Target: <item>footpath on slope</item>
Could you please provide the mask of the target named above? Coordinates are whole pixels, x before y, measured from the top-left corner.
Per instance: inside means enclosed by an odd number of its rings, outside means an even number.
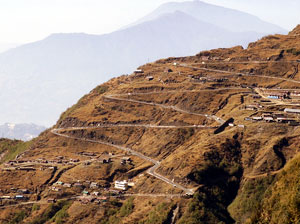
[[[99,128],[114,127],[134,127],[157,128],[163,128],[167,129],[176,128],[208,128],[206,129],[217,128],[215,127],[211,127],[203,125],[158,125],[144,124],[146,125],[138,124],[119,124],[115,125],[112,124],[108,125],[98,125],[94,127],[76,127],[62,128],[52,129],[51,132],[57,136],[89,142],[101,144],[116,148],[124,151],[154,164],[154,166],[147,170],[147,173],[152,176],[185,192],[185,194],[192,195],[195,190],[186,188],[178,183],[175,182],[162,175],[158,174],[156,171],[160,166],[161,162],[153,159],[142,154],[130,148],[102,141],[89,139],[85,138],[79,138],[60,133],[63,131],[82,130]],[[214,119],[217,123],[223,124],[225,121],[215,115],[202,114],[188,111],[179,108],[175,106],[171,106],[167,105],[150,102],[128,99],[121,98],[120,96],[137,95],[139,93],[126,93],[128,94],[108,95],[102,97],[111,100],[125,101],[127,102],[143,104],[160,107],[166,109],[174,110],[178,112],[192,115],[203,116],[210,119]],[[209,91],[208,89],[204,91]]]

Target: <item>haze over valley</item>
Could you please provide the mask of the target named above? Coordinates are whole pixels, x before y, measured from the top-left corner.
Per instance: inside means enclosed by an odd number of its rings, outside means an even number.
[[[63,34],[53,34],[43,40],[21,46],[0,54],[0,87],[2,91],[0,98],[2,110],[0,120],[0,124],[5,122],[18,123],[34,123],[47,126],[52,126],[62,112],[73,104],[83,95],[87,93],[96,85],[119,75],[133,72],[141,64],[172,56],[184,56],[196,54],[201,50],[239,45],[247,46],[249,42],[255,41],[266,34],[281,33],[287,32],[278,26],[265,22],[254,16],[238,11],[212,5],[198,1],[179,3],[166,3],[134,24],[120,30],[105,35],[92,35],[81,33]]]

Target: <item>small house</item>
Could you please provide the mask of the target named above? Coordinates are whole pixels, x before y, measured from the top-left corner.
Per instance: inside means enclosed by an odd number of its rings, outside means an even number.
[[[83,187],[82,183],[77,182],[76,184],[75,182],[73,186],[76,187],[80,188]]]
[[[151,81],[155,78],[152,76],[148,76],[147,75],[146,80]]]
[[[72,184],[68,183],[64,183],[63,187],[70,188],[71,188]]]
[[[70,159],[71,162],[75,162],[76,163],[80,161],[79,159]]]
[[[106,163],[110,163],[111,162],[111,158],[109,157],[104,157],[97,159],[100,160],[98,161],[104,164]]]
[[[262,115],[263,118],[268,117],[269,117],[274,113],[272,112],[264,112]]]
[[[52,187],[51,190],[57,192],[61,191],[61,189],[56,187]]]
[[[136,69],[134,72],[135,74],[139,74],[144,73],[142,69]]]
[[[87,166],[91,164],[91,161],[86,161],[83,163],[85,167],[86,166]]]
[[[127,162],[131,162],[132,161],[130,157],[122,157],[122,161],[123,160]]]
[[[26,198],[22,195],[16,195],[15,198],[17,200],[24,200]]]
[[[274,122],[274,118],[272,117],[264,117],[263,119],[267,122]]]
[[[30,193],[28,189],[18,189],[17,192],[23,194],[29,194]]]
[[[254,99],[258,99],[263,98],[259,95],[253,95],[252,98]]]
[[[98,183],[94,182],[93,181],[90,185],[90,188],[94,189],[99,188],[99,187]]]
[[[97,198],[100,200],[107,200],[107,197],[103,196]]]
[[[279,96],[275,95],[270,95],[266,98],[271,99],[279,99]]]
[[[201,56],[200,60],[201,59],[203,61],[208,61],[210,58],[210,56]]]
[[[86,196],[89,195],[89,192],[85,190],[81,192],[83,193],[82,194]]]
[[[93,191],[91,195],[98,196],[99,196],[99,192],[95,191],[94,192]]]
[[[264,119],[261,117],[252,117],[252,120],[256,121],[260,121]]]
[[[53,185],[58,185],[62,186],[64,183],[62,181],[58,181]]]
[[[291,113],[300,114],[300,109],[293,109],[285,108],[284,112],[287,113]]]
[[[128,184],[129,187],[134,187],[135,185],[136,184],[132,181],[129,181]]]
[[[56,201],[56,199],[52,198],[50,198],[46,201],[49,203],[55,203]]]
[[[130,157],[125,157],[121,158],[121,164],[125,165],[126,164],[131,162],[132,161]]]
[[[1,199],[7,200],[12,199],[11,196],[0,196],[0,200]]]
[[[258,106],[256,105],[246,105],[245,108],[247,110],[257,110],[258,108]]]
[[[278,117],[276,120],[277,122],[282,123],[288,123],[297,122],[293,119],[289,118],[284,118]]]

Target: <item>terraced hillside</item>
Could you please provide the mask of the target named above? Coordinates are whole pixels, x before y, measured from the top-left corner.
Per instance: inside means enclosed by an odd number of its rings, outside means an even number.
[[[61,115],[55,127],[41,134],[27,150],[15,159],[3,164],[0,179],[1,192],[0,223],[277,223],[295,223],[299,222],[298,175],[300,135],[300,25],[287,35],[268,36],[250,45],[246,50],[240,47],[207,51],[191,57],[163,59],[140,67],[135,74],[118,77],[97,87]],[[126,186],[124,191],[120,189],[119,185]]]

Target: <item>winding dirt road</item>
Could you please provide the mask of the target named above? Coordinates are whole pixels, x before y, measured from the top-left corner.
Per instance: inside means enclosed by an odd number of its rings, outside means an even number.
[[[184,64],[178,64],[178,66],[189,68],[197,70],[207,71],[219,73],[228,74],[236,76],[240,76],[257,77],[273,79],[295,83],[300,84],[300,81],[298,81],[291,79],[277,77],[271,76],[262,75],[248,74],[240,72],[235,72],[220,70],[216,69],[202,68],[197,67]],[[227,64],[230,62],[216,62],[213,64]],[[289,63],[293,62],[294,63],[300,63],[300,62],[296,61],[280,61]],[[248,62],[248,64],[255,63],[257,62]],[[213,63],[208,63],[206,64],[202,64],[205,65],[209,65]],[[262,63],[267,63],[267,61],[262,61]],[[242,62],[245,63],[246,65],[246,62]],[[271,63],[273,62],[268,62]]]
[[[79,138],[64,134],[60,133],[75,130],[82,130],[99,128],[116,127],[133,127],[156,128],[172,129],[181,128],[208,128],[206,129],[217,128],[215,127],[210,127],[203,125],[163,125],[141,124],[98,124],[97,126],[91,127],[76,127],[62,128],[52,129],[51,132],[56,135],[61,137],[79,140],[88,142],[101,144],[116,148],[124,151],[130,154],[138,157],[146,161],[150,162],[154,164],[151,168],[147,170],[147,173],[152,176],[183,191],[186,194],[190,195],[194,193],[194,189],[189,189],[179,184],[174,182],[166,177],[162,175],[157,173],[156,171],[160,166],[160,161],[158,161],[142,154],[130,148],[98,140],[94,140],[85,138]],[[182,113],[193,115],[206,117],[208,119],[212,119],[221,125],[226,121],[214,115],[193,112],[182,109],[176,106],[162,104],[132,99],[124,98],[133,95],[139,95],[156,94],[160,92],[148,92],[146,93],[131,93],[121,94],[107,95],[102,97],[108,100],[119,101],[123,101],[133,103],[155,106],[165,109],[173,110]],[[300,84],[300,81],[277,77],[266,76],[249,74],[233,72],[221,70],[205,68],[201,68],[188,65],[184,64],[178,64],[178,66],[199,70],[209,71],[219,73],[234,75],[251,76],[255,76],[292,82]],[[269,61],[254,61],[252,62],[223,62],[217,64],[239,63],[253,63],[257,64],[264,63],[273,63]],[[200,90],[201,91],[219,91],[229,89],[246,89],[244,88],[222,88],[224,89]],[[260,174],[262,175],[250,176],[245,178],[255,178],[266,175],[268,174]],[[165,91],[165,93],[176,93],[179,91]],[[181,91],[184,92],[199,92],[191,90],[192,91]],[[297,61],[284,61],[287,62],[299,62]],[[207,63],[207,65],[212,64],[216,64],[218,63]],[[274,174],[280,171],[273,171]]]
[[[98,140],[94,140],[85,138],[79,138],[64,134],[60,133],[75,130],[83,130],[99,128],[116,127],[135,127],[154,128],[171,129],[182,128],[211,129],[217,127],[211,127],[203,125],[163,125],[141,124],[106,124],[100,125],[102,124],[92,127],[76,127],[62,128],[52,129],[51,132],[56,135],[62,137],[66,138],[79,140],[88,142],[101,144],[116,148],[124,151],[130,154],[138,157],[146,161],[150,162],[154,164],[154,166],[147,170],[147,173],[152,176],[185,192],[185,194],[191,195],[194,193],[194,189],[189,189],[179,184],[156,172],[156,171],[160,166],[160,161],[158,161],[142,154],[130,148]],[[128,99],[122,98],[125,96],[135,95],[139,95],[139,93],[129,93],[125,94],[107,95],[102,97],[109,100],[122,101],[126,101],[126,102],[142,104],[160,107],[164,109],[168,109],[187,114],[205,117],[209,119],[213,119],[220,124],[223,124],[225,121],[215,115],[211,115],[199,113],[192,112],[173,106],[151,102],[147,102],[138,100]],[[140,93],[140,95],[144,95],[146,93]],[[202,90],[205,91],[211,91],[209,90]],[[210,90],[213,91],[218,91],[216,90]]]

